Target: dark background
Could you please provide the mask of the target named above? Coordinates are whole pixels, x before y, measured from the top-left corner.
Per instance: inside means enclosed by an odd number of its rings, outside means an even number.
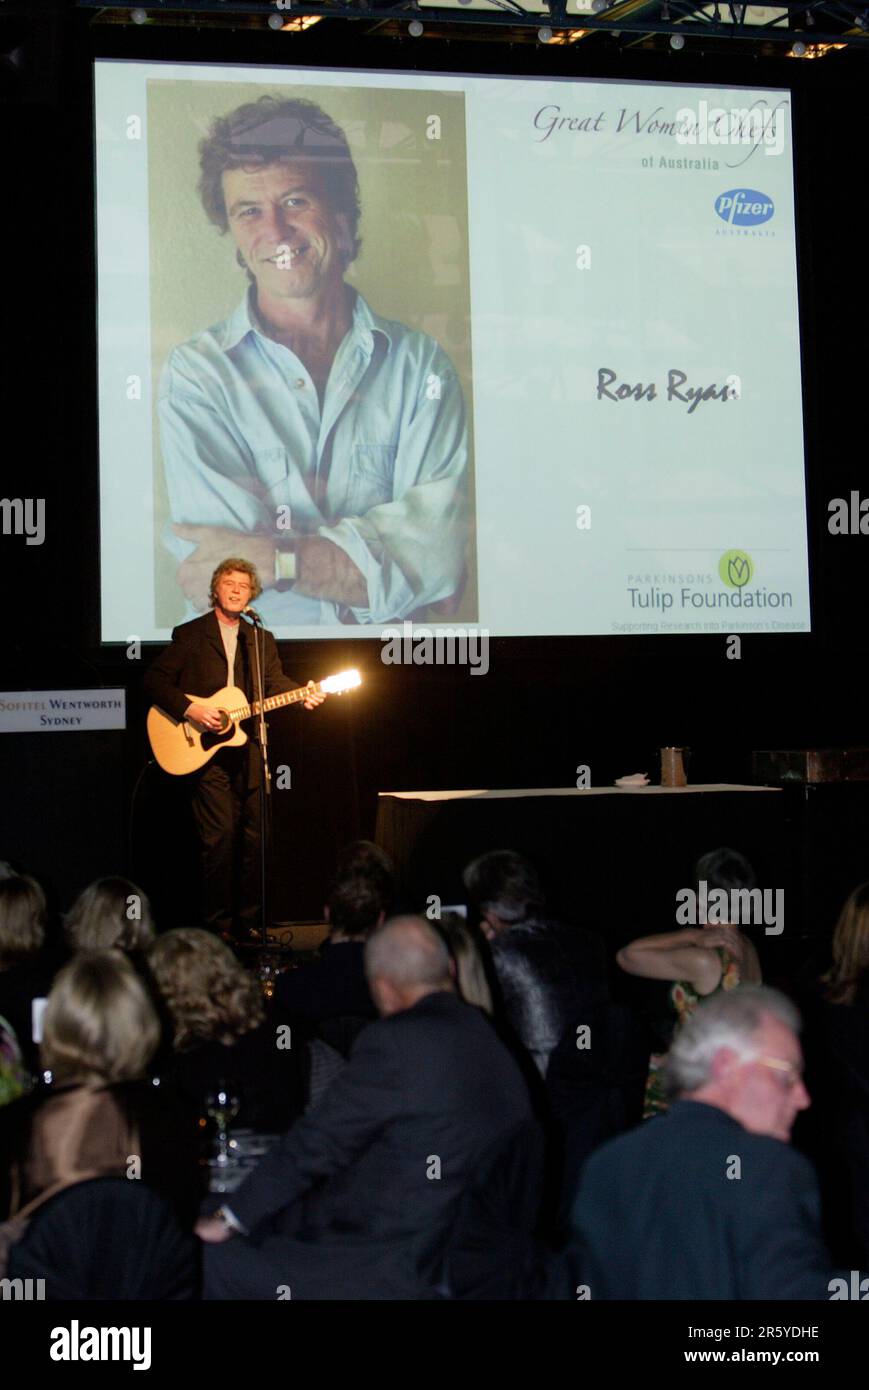
[[[725,637],[506,639],[492,641],[488,676],[472,678],[467,669],[386,667],[379,662],[379,643],[282,643],[284,667],[300,681],[354,664],[363,669],[365,687],[312,713],[295,710],[272,721],[273,761],[292,766],[292,790],[277,793],[276,917],[300,919],[318,914],[325,877],[337,848],[351,836],[373,834],[379,790],[443,787],[574,786],[577,764],[589,764],[595,785],[640,769],[658,780],[653,751],[665,743],[690,744],[692,781],[749,781],[752,749],[869,744],[864,687],[866,537],[829,536],[827,502],[857,489],[869,496],[864,435],[867,283],[864,227],[866,55],[847,51],[811,62],[737,55],[722,43],[707,52],[610,54],[523,44],[362,38],[353,24],[329,20],[304,36],[305,46],[284,49],[292,63],[530,73],[792,87],[794,95],[813,634],[743,637],[741,661],[725,659]],[[0,650],[3,689],[120,685],[128,689],[128,733],[5,736],[0,743],[0,854],[41,876],[61,907],[97,873],[131,872],[155,898],[166,922],[183,915],[190,894],[189,851],[177,787],[148,764],[141,682],[144,663],[99,645],[98,488],[90,59],[93,55],[275,63],[278,34],[90,26],[89,17],[49,5],[24,35],[16,63],[0,62],[0,146],[3,152],[4,330],[0,336],[3,400],[2,495],[46,498],[46,542],[28,548],[23,537],[0,537],[6,616]],[[840,892],[868,873],[866,798],[859,788],[830,789],[812,871],[787,880],[803,896],[820,883],[819,906],[807,909],[812,931],[826,933]],[[645,899],[638,831],[625,829],[610,868],[643,913],[658,910]],[[601,872],[581,837],[564,847],[579,890]],[[693,847],[681,834],[661,842],[677,885],[686,883]],[[790,816],[789,874],[797,872],[804,830],[801,792]],[[763,836],[753,831],[751,850],[763,856]],[[525,836],[518,818],[514,844]]]

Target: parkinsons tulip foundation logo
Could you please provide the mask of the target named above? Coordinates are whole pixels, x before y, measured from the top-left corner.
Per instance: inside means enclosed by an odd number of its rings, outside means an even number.
[[[670,610],[729,609],[750,610],[754,609],[793,608],[795,595],[789,590],[772,590],[754,585],[756,569],[752,556],[740,549],[730,549],[720,556],[717,567],[717,577],[721,582],[721,587],[717,587],[713,559],[706,574],[700,571],[688,575],[659,573],[640,576],[633,574],[627,577],[637,585],[626,590],[632,609],[657,609],[665,618]],[[638,585],[641,578],[645,579],[645,588]]]
[[[754,566],[750,556],[746,552],[739,550],[729,550],[721,557],[718,567],[719,576],[724,584],[730,588],[740,589],[746,586],[754,576]]]

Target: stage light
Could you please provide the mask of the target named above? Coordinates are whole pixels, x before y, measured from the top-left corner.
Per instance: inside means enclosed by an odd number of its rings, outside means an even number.
[[[685,40],[682,35],[675,34],[670,37],[669,43],[672,49],[676,51],[680,51],[684,48]]]
[[[546,26],[543,26],[538,29],[537,35],[540,43],[548,43],[552,41],[553,35],[552,29]]]
[[[415,19],[410,22],[408,26],[409,34],[414,37],[420,37],[424,31],[424,27],[421,21]]]
[[[797,41],[793,44],[792,51],[793,56],[798,57],[803,57],[806,53],[806,44],[801,41]]]
[[[608,8],[608,0],[592,0],[592,4],[591,7],[593,12],[600,13]]]
[[[268,17],[268,26],[274,30],[279,30],[283,28],[284,21],[280,15],[276,14],[273,14]]]
[[[358,687],[362,682],[361,674],[355,667],[331,677],[326,677],[320,682],[321,688],[324,692],[341,694],[346,690]]]
[[[134,8],[130,13],[130,18],[134,24],[139,25],[146,23],[147,19],[147,14],[145,10],[141,8]]]

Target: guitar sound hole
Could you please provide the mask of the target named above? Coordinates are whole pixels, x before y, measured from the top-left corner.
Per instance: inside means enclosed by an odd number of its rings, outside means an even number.
[[[203,731],[201,738],[202,746],[206,751],[224,742],[234,734],[234,726],[233,722],[225,711],[221,711],[221,729],[216,731]]]

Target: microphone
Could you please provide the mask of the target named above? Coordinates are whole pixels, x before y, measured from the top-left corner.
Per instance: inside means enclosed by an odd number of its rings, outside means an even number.
[[[249,618],[253,623],[262,625],[262,619],[256,610],[249,605],[242,610],[242,616]]]

